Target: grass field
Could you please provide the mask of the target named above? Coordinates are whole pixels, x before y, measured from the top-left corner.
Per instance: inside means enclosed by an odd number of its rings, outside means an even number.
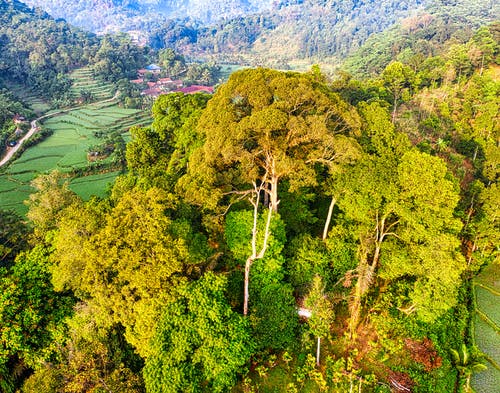
[[[70,184],[70,189],[76,193],[85,200],[89,199],[93,196],[104,197],[110,184],[112,184],[115,179],[119,174],[119,172],[109,172],[109,173],[93,175],[73,179]]]
[[[477,393],[484,393],[497,392],[500,385],[500,287],[500,264],[492,263],[483,270],[474,280],[474,293],[477,306],[477,311],[474,317],[474,337],[475,343],[480,350],[486,354],[488,361],[487,365],[488,369],[473,376],[472,381],[472,386]]]
[[[85,106],[46,120],[42,126],[53,130],[53,134],[43,141],[27,150],[0,175],[0,200],[2,209],[12,209],[21,214],[26,214],[27,208],[23,203],[33,191],[29,185],[30,181],[39,174],[48,172],[55,169],[66,172],[88,167],[87,152],[90,146],[97,145],[103,142],[104,138],[98,138],[96,134],[106,135],[116,131],[122,134],[126,141],[131,138],[127,134],[129,128],[134,125],[140,124],[144,125],[150,123],[150,115],[142,111],[121,108],[114,103],[98,103]],[[101,175],[95,175],[72,179],[71,188],[84,199],[88,199],[92,195],[103,196],[107,185],[116,177],[118,173],[114,172]]]

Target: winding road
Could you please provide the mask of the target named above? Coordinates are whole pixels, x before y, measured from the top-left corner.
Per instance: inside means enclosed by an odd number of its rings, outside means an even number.
[[[63,110],[62,110],[44,115],[32,121],[30,130],[21,138],[15,146],[7,148],[7,152],[5,156],[0,160],[0,167],[8,163],[9,161],[20,148],[24,142],[37,132],[39,128],[36,123],[47,118],[55,116],[80,108],[81,106]],[[99,104],[112,101],[116,99],[119,94],[118,90],[112,98],[111,98],[93,103],[94,104]]]

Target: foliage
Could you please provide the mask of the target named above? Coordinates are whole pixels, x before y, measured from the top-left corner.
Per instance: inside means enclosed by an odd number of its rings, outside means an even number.
[[[205,391],[218,392],[225,391],[234,384],[236,375],[247,362],[252,352],[253,347],[249,332],[247,321],[232,311],[224,298],[225,278],[207,272],[200,280],[184,286],[178,287],[176,300],[165,306],[152,346],[154,350],[147,359],[144,371],[144,378],[149,392]]]
[[[188,244],[183,232],[177,234],[178,226],[168,217],[166,209],[175,207],[171,197],[158,189],[152,188],[145,192],[135,189],[124,194],[113,208],[104,217],[104,222],[95,220],[95,210],[91,208],[87,214],[79,216],[77,220],[69,212],[68,219],[63,227],[66,231],[56,236],[57,241],[55,254],[58,260],[54,273],[59,287],[66,285],[82,294],[87,301],[99,310],[99,322],[104,326],[111,326],[118,322],[125,327],[127,340],[144,356],[149,353],[149,340],[153,334],[161,306],[170,299],[169,293],[179,283],[183,281],[183,273],[190,265],[200,262],[194,256],[190,256]],[[75,229],[71,233],[67,233],[68,226]],[[73,238],[72,243],[68,243],[67,235]]]
[[[196,123],[206,105],[209,96],[203,94],[187,95],[180,93],[159,96],[153,106],[153,123],[151,127],[143,128],[135,127],[131,128],[132,141],[127,147],[126,156],[129,170],[137,174],[146,182],[159,182],[159,178],[167,178],[168,182],[161,182],[166,187],[171,187],[171,183],[186,171],[187,162],[192,152],[201,142],[201,137],[196,129]]]
[[[60,171],[54,171],[47,175],[41,175],[32,181],[32,186],[37,191],[31,195],[28,203],[29,209],[27,216],[31,221],[35,227],[35,234],[41,238],[50,230],[54,228],[59,214],[61,210],[73,203],[77,198],[75,194],[70,190],[68,182],[64,181],[65,177]]]
[[[2,250],[6,255],[1,279],[0,314],[3,338],[0,385],[4,391],[45,389],[49,392],[118,391],[265,391],[388,391],[395,380],[416,392],[450,392],[461,384],[467,389],[474,362],[467,365],[474,344],[484,349],[493,365],[496,360],[494,307],[485,305],[495,296],[479,291],[480,308],[471,325],[472,299],[468,279],[485,264],[498,258],[498,133],[495,125],[498,115],[498,69],[495,25],[472,32],[436,27],[428,17],[402,22],[410,32],[444,34],[439,44],[394,47],[387,60],[376,64],[381,73],[365,84],[344,73],[331,84],[316,67],[306,74],[260,69],[239,70],[213,97],[176,94],[160,97],[153,106],[154,124],[133,129],[133,141],[127,148],[129,172],[118,179],[107,197],[84,202],[71,192],[64,176],[55,172],[38,178],[29,213],[36,235],[30,245],[24,241],[28,233],[12,214],[0,213]],[[79,108],[46,124],[69,135],[88,138],[88,146],[124,148],[117,126],[107,134],[101,126],[131,113],[108,102]],[[128,72],[119,54],[130,45],[125,37],[98,39],[100,66],[114,78]],[[30,182],[30,159],[43,171],[53,159],[31,149],[7,171],[13,182]],[[183,58],[168,49],[160,54],[163,64],[182,72]],[[47,139],[45,155],[58,154],[69,145]],[[322,367],[314,366],[313,335],[322,343]],[[312,309],[308,324],[299,324],[297,304]],[[147,52],[130,47],[130,64],[136,67]],[[268,19],[255,19],[244,28],[269,28]],[[2,203],[9,203],[11,187],[1,184]],[[59,159],[62,166],[78,159],[76,151]],[[85,128],[86,132],[69,134],[66,125]],[[317,0],[315,13],[334,4]],[[216,30],[229,28],[231,21],[225,21]],[[297,4],[275,4],[283,10]],[[236,381],[249,367],[243,383]],[[68,319],[75,298],[79,302]],[[243,317],[239,313],[243,291]]]
[[[66,321],[70,332],[67,343],[64,347],[59,348],[59,355],[62,361],[56,364],[52,363],[45,363],[30,376],[23,385],[22,393],[33,393],[38,391],[42,388],[45,393],[81,393],[91,391],[96,392],[107,390],[123,393],[129,392],[138,393],[144,392],[143,383],[138,373],[141,363],[128,345],[124,342],[121,329],[116,327],[108,331],[97,328],[91,312],[88,307],[82,304],[77,304],[74,316]]]
[[[351,160],[356,154],[356,144],[347,135],[358,127],[359,120],[355,111],[335,94],[329,92],[309,74],[286,73],[265,69],[236,71],[225,85],[220,88],[209,103],[200,120],[198,126],[205,139],[204,145],[193,153],[187,175],[181,179],[180,184],[188,198],[194,202],[213,209],[225,194],[239,199],[254,184],[261,183],[265,185],[273,211],[278,211],[278,188],[280,180],[289,179],[289,192],[298,191],[302,187],[316,184],[313,163],[332,165],[338,162]]]
[[[3,266],[6,262],[13,261],[16,255],[27,246],[26,238],[29,232],[28,228],[18,215],[11,211],[6,211],[0,210],[0,266]]]
[[[310,290],[303,304],[311,311],[311,316],[308,320],[312,333],[317,337],[325,337],[329,332],[331,323],[333,322],[334,316],[333,305],[324,292],[325,288],[320,275],[315,275],[312,281]]]
[[[9,268],[0,268],[0,325],[2,326],[0,344],[0,362],[2,373],[0,377],[0,382],[13,371],[7,368],[38,367],[41,363],[53,360],[58,346],[65,335],[64,318],[70,314],[74,299],[66,294],[60,294],[55,292],[50,282],[50,250],[39,244],[29,251],[22,252],[18,255],[14,264]]]

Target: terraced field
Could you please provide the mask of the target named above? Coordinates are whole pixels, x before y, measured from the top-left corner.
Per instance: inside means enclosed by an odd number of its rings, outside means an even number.
[[[91,68],[84,67],[86,68],[81,68],[74,71],[70,74],[70,78],[74,81],[70,91],[73,99],[77,99],[81,97],[81,92],[84,91],[90,93],[92,101],[98,101],[113,97],[114,91],[113,86],[108,83],[96,80],[93,75]]]
[[[39,174],[48,172],[55,169],[65,172],[88,168],[90,164],[87,158],[87,152],[90,147],[102,143],[106,135],[115,132],[122,134],[125,140],[129,139],[127,134],[130,127],[134,125],[144,125],[150,123],[150,115],[142,111],[121,108],[113,102],[106,102],[87,105],[64,114],[49,119],[44,122],[43,126],[53,130],[53,134],[42,142],[27,150],[0,175],[0,197],[2,209],[13,209],[21,214],[25,214],[28,208],[23,204],[32,190],[29,185],[30,181]],[[71,187],[85,199],[93,195],[103,195],[107,184],[113,180],[117,174],[94,175],[80,178],[76,178],[71,181]]]
[[[475,344],[486,355],[488,370],[473,375],[472,382],[472,386],[476,393],[485,393],[498,392],[500,385],[500,264],[493,263],[482,271],[474,280],[474,292],[476,307],[476,312],[474,318],[474,336]]]

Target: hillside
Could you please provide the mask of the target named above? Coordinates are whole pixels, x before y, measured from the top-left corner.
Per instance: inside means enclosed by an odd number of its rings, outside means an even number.
[[[66,108],[43,122],[45,137],[2,170],[0,195],[0,391],[5,393],[118,392],[134,393],[359,392],[469,393],[469,386],[497,386],[488,379],[498,377],[496,288],[488,280],[488,267],[499,261],[499,159],[500,55],[498,22],[472,28],[491,17],[492,5],[482,1],[480,8],[428,7],[426,2],[342,2],[305,0],[276,3],[270,15],[255,14],[226,20],[212,27],[172,21],[153,37],[159,49],[168,44],[198,57],[204,51],[222,58],[286,65],[297,56],[334,60],[362,48],[347,64],[365,79],[341,72],[331,81],[317,66],[304,73],[247,67],[233,73],[212,95],[160,94],[150,110],[121,108],[115,100],[133,98],[130,81],[147,58],[158,62],[170,76],[193,71],[182,56],[170,49],[154,53],[133,45],[125,35],[96,37],[15,2],[1,2],[2,76],[21,91],[29,85],[58,99],[57,81],[67,81],[61,97],[82,102],[78,108]],[[0,92],[0,120],[13,124],[25,108],[7,91]],[[212,80],[215,76],[198,63],[197,71]],[[473,375],[485,361],[491,366],[487,372]],[[74,44],[71,33],[83,38]],[[103,101],[84,104],[93,97]]]
[[[113,0],[73,1],[69,3],[63,0],[26,0],[26,4],[44,9],[56,18],[65,18],[70,23],[95,32],[130,30],[145,28],[159,22],[169,19],[184,19],[188,18],[206,23],[212,23],[222,18],[229,18],[259,12],[270,8],[273,2],[269,0],[238,0],[234,1],[220,0],[213,0],[209,2],[201,0]]]
[[[17,0],[10,1],[0,0],[0,87],[2,84],[2,80],[19,82],[30,88],[38,89],[47,97],[61,96],[68,90],[70,83],[65,74],[78,65],[86,64],[89,60],[92,50],[96,51],[97,40],[94,36],[73,27],[62,21],[56,21],[47,14],[38,10],[33,10]]]
[[[356,52],[372,37],[385,32],[394,37],[403,32],[400,28],[416,23],[426,23],[433,22],[432,27],[442,35],[462,29],[464,34],[455,36],[461,43],[471,37],[466,34],[480,26],[500,18],[500,6],[489,0],[457,0],[451,3],[444,0],[362,1],[354,0],[348,1],[326,0],[232,1],[222,0],[206,2],[200,0],[168,1],[157,0],[147,1],[94,1],[90,7],[89,2],[77,1],[68,5],[61,0],[46,1],[28,0],[27,4],[39,6],[56,17],[63,17],[72,23],[96,31],[136,31],[150,36],[149,45],[156,49],[171,48],[193,58],[285,68],[294,67],[297,60],[304,60],[308,64],[327,61],[337,65],[347,56]],[[423,39],[444,40],[437,35]]]

